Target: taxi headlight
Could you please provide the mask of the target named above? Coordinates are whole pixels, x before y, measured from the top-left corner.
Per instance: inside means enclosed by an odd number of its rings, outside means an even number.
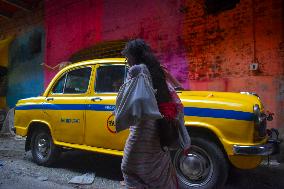
[[[260,108],[258,104],[255,104],[253,107],[253,111],[256,115],[260,115]]]
[[[256,125],[259,125],[261,116],[259,115],[261,115],[260,108],[258,104],[256,104],[253,106],[253,110],[255,118],[254,120],[255,120]]]
[[[266,135],[266,115],[260,111],[260,108],[258,104],[256,104],[253,106],[253,110],[255,118],[254,120],[256,128],[258,131],[260,137],[262,137]]]

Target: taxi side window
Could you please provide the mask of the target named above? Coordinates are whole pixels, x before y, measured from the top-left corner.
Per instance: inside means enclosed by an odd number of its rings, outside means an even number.
[[[118,92],[120,87],[123,83],[125,78],[126,72],[127,71],[125,66],[121,65],[114,65],[110,66],[101,66],[97,68],[96,76],[95,91],[95,92],[100,93],[106,93],[110,92],[111,93]]]
[[[63,90],[66,78],[66,74],[64,74],[58,81],[52,91],[52,93],[63,93]]]
[[[52,91],[54,93],[73,94],[85,93],[86,92],[88,88],[91,71],[91,68],[89,67],[85,68],[82,68],[74,70],[73,70],[69,72],[59,79]]]
[[[86,92],[88,88],[91,71],[91,68],[89,67],[85,68],[83,68],[71,71],[67,73],[67,75],[64,89],[63,93],[65,94],[84,93]]]

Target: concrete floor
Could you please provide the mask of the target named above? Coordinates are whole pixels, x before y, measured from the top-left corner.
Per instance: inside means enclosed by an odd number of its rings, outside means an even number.
[[[120,168],[121,158],[117,157],[78,151],[65,152],[57,163],[51,168],[39,166],[32,162],[31,153],[24,153],[24,141],[25,140],[9,136],[0,135],[0,189],[32,189],[36,188],[45,189],[59,188],[57,189],[76,188],[118,189],[123,188],[119,183],[122,178]],[[225,189],[278,189],[284,188],[284,164],[274,165],[269,166],[264,162],[259,168],[252,170],[232,170],[227,183]],[[68,184],[68,182],[72,177],[81,175],[85,173],[93,173],[96,175],[94,183],[91,185],[77,186],[79,185]],[[46,177],[47,181],[40,181],[38,177]]]

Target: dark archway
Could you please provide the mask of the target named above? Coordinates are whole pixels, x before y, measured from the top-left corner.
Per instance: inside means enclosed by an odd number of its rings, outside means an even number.
[[[79,51],[75,53],[70,57],[69,61],[72,62],[77,62],[87,60],[105,58],[120,58],[122,57],[121,52],[123,49],[127,41],[123,40],[116,40],[118,41],[113,41],[103,42],[87,48]]]

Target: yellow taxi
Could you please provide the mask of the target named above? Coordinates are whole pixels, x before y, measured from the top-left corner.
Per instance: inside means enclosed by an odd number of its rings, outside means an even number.
[[[114,118],[112,113],[115,108],[115,102],[118,90],[126,77],[128,68],[125,64],[125,60],[118,58],[112,59],[98,59],[81,62],[70,65],[61,70],[50,83],[42,96],[35,97],[19,100],[15,109],[15,127],[17,135],[27,136],[25,147],[26,151],[31,150],[34,161],[40,165],[50,165],[59,157],[61,150],[65,148],[78,149],[113,155],[123,156],[123,150],[128,134],[128,130],[119,133],[115,132]],[[272,119],[272,115],[266,115],[260,99],[256,94],[248,93],[238,93],[203,91],[177,91],[184,105],[185,123],[192,140],[192,146],[190,151],[186,156],[179,150],[172,153],[173,165],[175,166],[180,183],[187,188],[210,188],[223,185],[227,178],[229,166],[245,169],[251,169],[257,167],[265,156],[279,152],[279,138],[272,138],[266,133],[270,133],[266,128],[266,121]]]

